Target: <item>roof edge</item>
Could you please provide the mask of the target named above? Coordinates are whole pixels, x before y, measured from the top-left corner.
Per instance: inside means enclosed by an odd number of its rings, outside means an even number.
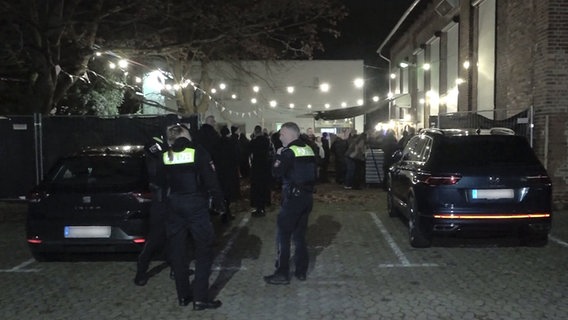
[[[389,59],[383,55],[382,51],[384,48],[407,18],[414,9],[420,2],[422,0],[415,0],[405,12],[383,42],[381,44],[377,50],[376,52],[378,53],[380,57],[389,62],[390,62],[390,59]]]

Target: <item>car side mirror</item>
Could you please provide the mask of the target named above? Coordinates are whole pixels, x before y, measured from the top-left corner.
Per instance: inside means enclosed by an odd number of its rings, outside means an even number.
[[[396,162],[400,161],[401,160],[403,155],[402,150],[398,149],[400,150],[397,150],[393,153],[392,158],[393,163]]]

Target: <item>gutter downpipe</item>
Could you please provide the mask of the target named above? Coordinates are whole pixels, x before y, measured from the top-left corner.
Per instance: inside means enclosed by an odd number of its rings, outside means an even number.
[[[402,24],[418,4],[422,0],[415,0],[405,12],[383,42],[382,42],[376,52],[380,55],[379,56],[389,63],[389,79],[388,83],[389,87],[389,92],[391,92],[391,81],[390,77],[391,65],[391,60],[383,55],[382,51],[386,45],[398,30]],[[389,102],[389,114],[388,112],[389,121],[391,120],[392,98]]]

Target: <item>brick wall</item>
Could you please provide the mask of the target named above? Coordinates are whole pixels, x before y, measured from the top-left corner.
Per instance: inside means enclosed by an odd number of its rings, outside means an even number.
[[[553,182],[553,201],[557,209],[562,209],[568,206],[568,50],[568,0],[498,0],[497,5],[496,75],[496,108],[505,108],[510,110],[534,106],[535,117],[534,136],[534,149],[537,155],[545,165]]]
[[[568,0],[497,0],[495,95],[496,108],[509,110],[505,115],[510,116],[522,109],[534,106],[535,117],[534,136],[534,149],[537,155],[545,165],[553,181],[553,199],[556,209],[568,208]],[[459,14],[460,26],[460,64],[470,56],[475,67],[476,37],[475,11],[471,6],[471,1],[462,1],[457,11],[446,17],[441,17],[434,12],[434,7],[437,1],[433,1],[420,12],[412,17],[412,23],[403,34],[398,34],[391,47],[390,56],[393,63],[412,56],[412,52],[446,25],[454,14]],[[460,68],[460,77],[468,80],[466,91],[461,87],[458,110],[476,110],[476,75],[474,69],[466,71]]]
[[[564,0],[533,0],[536,16],[535,41],[538,45],[537,50],[537,56],[535,60],[535,86],[534,99],[536,124],[535,129],[538,138],[535,142],[535,150],[541,159],[546,162],[548,171],[553,180],[553,199],[557,208],[566,208],[568,204],[568,155],[567,151],[568,129],[568,58],[567,54],[568,46],[568,2]],[[548,117],[548,130],[545,127]],[[544,135],[548,131],[548,136]]]
[[[532,99],[534,83],[534,67],[535,29],[526,27],[534,25],[536,19],[535,12],[532,7],[535,0],[521,1],[497,1],[497,9],[496,40],[495,105],[497,109],[524,109],[532,105]]]

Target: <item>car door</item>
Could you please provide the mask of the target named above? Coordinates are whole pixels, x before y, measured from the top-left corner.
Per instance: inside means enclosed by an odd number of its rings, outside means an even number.
[[[412,138],[404,149],[402,158],[393,169],[393,185],[395,201],[399,201],[405,208],[408,203],[409,196],[412,192],[412,187],[416,180],[416,175],[422,171],[425,161],[429,156],[432,140],[429,136],[421,135]]]
[[[396,203],[399,203],[405,199],[404,193],[405,193],[409,186],[408,181],[409,171],[411,167],[410,162],[412,158],[412,154],[415,150],[416,146],[420,139],[419,136],[414,136],[416,137],[411,138],[402,151],[402,155],[399,161],[394,164],[393,165],[390,170],[391,186],[391,191],[393,199]]]

